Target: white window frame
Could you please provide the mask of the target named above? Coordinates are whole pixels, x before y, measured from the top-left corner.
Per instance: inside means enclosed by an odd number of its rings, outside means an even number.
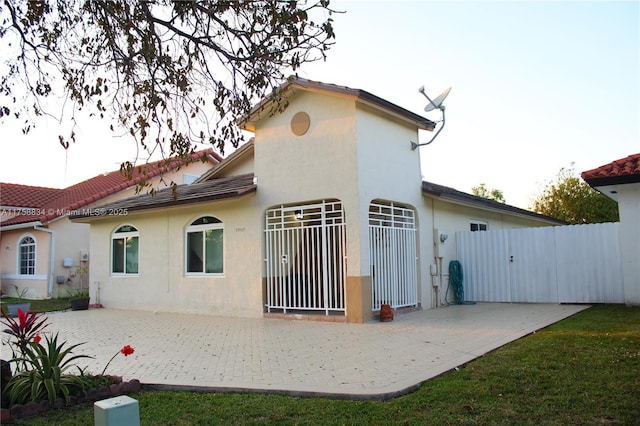
[[[17,267],[16,271],[18,276],[23,277],[33,277],[36,275],[37,267],[37,240],[33,234],[28,233],[23,235],[18,239],[17,262]],[[31,267],[27,266],[27,268],[32,268],[32,273],[26,272],[28,273],[22,273],[22,257],[23,247],[27,247],[27,244],[23,244],[23,241],[28,238],[32,238],[33,242],[28,244],[29,247],[33,247],[32,256],[32,261],[33,265]]]
[[[469,229],[471,232],[475,232],[488,231],[489,229],[489,225],[487,221],[477,220],[473,219],[469,221]],[[475,225],[479,228],[475,230],[472,229],[473,225]],[[480,229],[480,228],[484,226],[484,229]]]
[[[112,232],[110,240],[110,270],[111,276],[122,277],[126,276],[129,277],[139,275],[140,267],[140,251],[141,253],[140,244],[141,240],[138,228],[130,224],[121,224]],[[138,239],[137,248],[137,272],[128,272],[126,259],[127,255],[126,248],[126,244],[125,246],[123,263],[124,261],[124,272],[114,272],[114,241],[122,239],[132,238],[134,237]],[[136,231],[119,232],[117,231],[126,226],[130,226]]]
[[[226,253],[224,237],[224,222],[215,216],[210,214],[206,214],[198,217],[191,221],[189,225],[186,227],[184,237],[184,270],[185,276],[196,277],[200,276],[211,277],[219,277],[224,276],[225,264],[225,253]],[[202,249],[204,258],[202,268],[203,270],[198,272],[194,271],[189,271],[189,248],[188,237],[190,233],[203,233],[209,230],[222,230],[222,272],[206,272],[206,239],[202,238],[203,245]],[[206,217],[210,217],[218,221],[217,223],[199,224],[194,226],[194,223]]]

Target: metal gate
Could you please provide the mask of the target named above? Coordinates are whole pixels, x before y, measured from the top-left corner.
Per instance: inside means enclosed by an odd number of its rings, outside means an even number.
[[[345,311],[345,279],[346,275],[345,222],[341,203],[337,201],[325,201],[312,204],[284,206],[267,210],[265,226],[266,306],[268,313],[277,310],[286,313],[290,311],[323,311],[328,316],[332,311]]]
[[[394,308],[417,305],[417,258],[416,251],[417,243],[416,239],[417,231],[415,223],[415,214],[413,210],[396,204],[378,201],[370,204],[369,213],[370,269],[372,284],[372,310],[377,311],[383,303],[389,304]]]

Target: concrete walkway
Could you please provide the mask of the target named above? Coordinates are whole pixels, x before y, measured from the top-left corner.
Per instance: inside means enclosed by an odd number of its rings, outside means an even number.
[[[392,322],[382,323],[350,324],[254,318],[238,318],[104,309],[50,314],[48,332],[59,332],[60,339],[73,343],[88,342],[75,350],[96,358],[80,360],[79,365],[86,365],[91,373],[100,373],[110,358],[125,345],[132,345],[136,352],[127,358],[119,354],[109,366],[107,374],[122,375],[125,380],[138,379],[144,384],[169,385],[194,390],[275,392],[299,395],[321,395],[353,399],[385,399],[413,390],[422,382],[452,369],[505,344],[576,313],[589,307],[572,305],[479,303],[475,305],[454,306],[399,315]],[[2,358],[10,357],[10,352],[3,341]]]

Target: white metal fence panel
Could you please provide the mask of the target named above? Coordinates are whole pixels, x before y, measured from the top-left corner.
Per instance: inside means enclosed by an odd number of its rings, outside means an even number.
[[[345,297],[344,286],[346,274],[345,227],[343,211],[340,202],[325,202],[300,206],[284,206],[266,211],[265,236],[266,289],[266,306],[269,313],[276,308],[283,311],[298,310],[323,311],[328,314],[332,311],[345,311]]]
[[[543,227],[539,228],[517,229],[508,231],[510,256],[508,265],[511,290],[511,300],[520,302],[533,303],[554,303],[558,301],[557,280],[557,271],[555,257],[554,229],[550,227]]]
[[[618,223],[520,229],[479,232],[460,232],[456,233],[458,256],[463,268],[465,300],[494,302],[567,303],[624,303],[624,296]]]
[[[511,299],[511,288],[508,268],[504,268],[504,260],[509,258],[508,243],[508,234],[503,231],[496,231],[486,232],[460,232],[456,234],[457,242],[458,259],[462,263],[463,273],[464,299],[471,301],[500,302]]]
[[[414,210],[391,203],[371,203],[369,210],[369,230],[371,275],[372,283],[372,307],[374,311],[379,310],[381,305],[385,303],[390,304],[392,308],[404,307],[417,305],[417,245],[415,219]]]
[[[559,227],[555,227],[557,242],[558,282],[559,302],[564,303],[624,303],[624,296],[621,248],[619,236],[619,223],[605,223],[601,224]]]

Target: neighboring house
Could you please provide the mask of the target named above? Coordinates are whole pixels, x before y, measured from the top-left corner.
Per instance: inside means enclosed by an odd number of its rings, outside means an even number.
[[[73,212],[85,212],[89,214],[103,214],[96,207],[135,195],[136,186],[144,181],[152,188],[163,189],[172,182],[180,184],[191,181],[223,159],[209,149],[194,153],[194,162],[187,165],[185,161],[160,161],[148,164],[143,169],[136,166],[131,181],[120,170],[100,175],[64,189],[45,188],[7,183],[0,183],[0,204],[2,208],[2,221],[0,225],[0,282],[3,294],[15,295],[15,288],[27,291],[26,297],[36,299],[67,296],[69,289],[78,287],[82,278],[85,290],[88,286],[88,274],[90,254],[89,245],[89,225],[71,222],[68,215]]]
[[[595,169],[586,171],[581,174],[582,178],[592,187],[618,203],[620,223],[620,232],[625,302],[630,305],[640,305],[640,157],[640,152],[609,163]]]
[[[175,194],[167,190],[122,200],[108,205],[112,211],[127,210],[128,216],[73,214],[72,221],[91,224],[91,251],[94,261],[91,270],[91,290],[106,307],[255,317],[264,316],[300,315],[334,321],[363,322],[374,318],[384,302],[396,308],[416,309],[434,306],[444,297],[432,289],[445,278],[447,263],[455,254],[455,243],[440,235],[455,235],[455,230],[476,230],[553,225],[561,223],[554,219],[421,181],[420,152],[411,149],[411,142],[418,141],[418,130],[433,131],[435,123],[365,91],[294,78],[280,88],[289,105],[282,113],[273,113],[268,99],[263,102],[240,125],[255,137],[191,185],[179,187]]]

